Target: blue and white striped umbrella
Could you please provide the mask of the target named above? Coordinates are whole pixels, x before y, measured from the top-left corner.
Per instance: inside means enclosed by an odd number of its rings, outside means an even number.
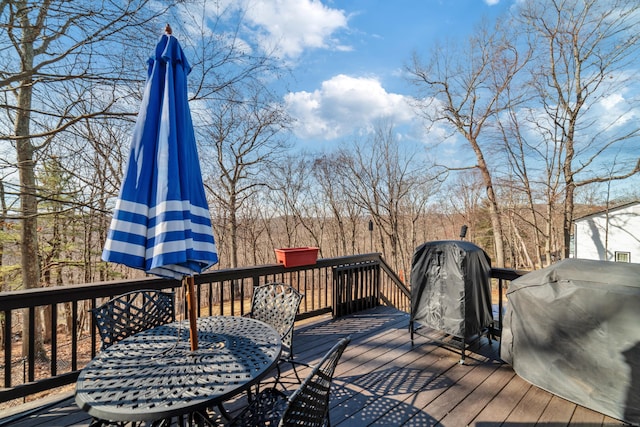
[[[187,78],[191,68],[177,39],[172,35],[168,26],[167,33],[162,36],[149,63],[148,77],[141,106],[134,131],[128,163],[102,256],[102,260],[122,264],[159,276],[180,279],[203,271],[219,261],[211,225],[208,206],[203,185],[191,115],[188,103]]]

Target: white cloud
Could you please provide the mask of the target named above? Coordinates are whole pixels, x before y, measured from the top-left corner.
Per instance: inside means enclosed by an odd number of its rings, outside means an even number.
[[[487,5],[492,6],[499,4],[500,0],[484,0]]]
[[[605,110],[613,110],[617,108],[617,107],[620,103],[624,102],[624,98],[621,94],[618,93],[609,95],[601,100],[600,103]]]
[[[415,116],[404,95],[388,93],[376,78],[352,77],[344,75],[338,75],[322,83],[321,88],[312,92],[301,91],[287,94],[285,98],[290,114],[297,119],[295,131],[297,137],[304,139],[320,139],[329,140],[350,135],[356,131],[371,130],[376,121],[383,119],[388,119],[395,125],[405,124],[415,120]]]
[[[263,51],[287,59],[295,59],[307,49],[317,49],[352,50],[349,46],[341,44],[336,35],[337,31],[348,29],[348,18],[344,10],[327,7],[319,0],[220,0],[205,2],[202,11],[185,5],[177,10],[184,17],[184,31],[198,38],[200,29],[188,24],[193,20],[197,23],[199,13],[215,22],[219,19],[224,23],[235,23],[236,18],[241,17],[243,25],[238,34],[235,27],[230,29],[229,37],[236,41],[251,40],[242,47],[248,51],[253,42],[257,43]],[[216,26],[214,30],[219,33],[229,29]]]
[[[247,20],[255,25],[260,43],[267,52],[273,49],[283,57],[294,58],[301,54],[305,49],[328,48],[343,50],[349,49],[339,44],[333,37],[338,30],[347,28],[347,16],[343,10],[332,9],[324,5],[318,0],[253,0],[247,3],[245,11]]]
[[[637,109],[620,93],[613,93],[604,97],[597,103],[593,112],[594,117],[598,117],[599,128],[603,130],[610,130],[622,128],[629,123],[636,120],[639,115]]]

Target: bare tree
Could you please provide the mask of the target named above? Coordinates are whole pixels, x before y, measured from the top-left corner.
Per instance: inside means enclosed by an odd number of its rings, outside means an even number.
[[[452,226],[459,228],[465,223],[468,227],[466,238],[472,242],[485,237],[481,235],[479,226],[481,217],[485,214],[485,210],[482,205],[485,200],[486,193],[484,189],[483,179],[480,173],[477,169],[471,169],[457,172],[453,181],[448,180],[448,183],[440,194],[440,204],[447,212],[451,218]]]
[[[232,267],[238,267],[238,213],[246,200],[254,196],[259,188],[269,184],[269,171],[271,166],[287,147],[283,131],[288,124],[288,118],[282,105],[276,102],[273,96],[263,86],[252,86],[250,92],[239,91],[234,88],[227,88],[224,102],[212,102],[208,109],[209,117],[202,117],[209,132],[209,137],[200,143],[201,149],[200,155],[204,158],[213,160],[213,167],[205,168],[209,175],[204,184],[228,218],[228,225],[219,231],[228,234],[229,243],[228,252]]]
[[[494,28],[488,28],[484,24],[462,47],[452,46],[436,46],[432,51],[430,59],[426,66],[415,54],[411,65],[407,68],[419,90],[422,102],[417,105],[419,113],[431,123],[444,123],[464,138],[475,155],[476,164],[471,166],[480,171],[484,183],[489,204],[495,247],[496,264],[500,267],[504,266],[504,244],[500,204],[494,186],[491,158],[492,141],[486,130],[503,110],[516,99],[505,99],[503,95],[527,60],[527,54],[521,54],[511,33],[504,30],[499,24]]]
[[[524,195],[524,203],[520,206],[513,206],[510,216],[514,232],[518,231],[515,227],[514,215],[519,216],[528,226],[530,239],[532,242],[537,266],[550,265],[552,258],[552,253],[555,249],[553,243],[556,239],[552,234],[554,214],[557,210],[558,199],[561,191],[561,163],[553,149],[553,145],[548,145],[536,138],[530,138],[525,126],[520,123],[523,119],[519,115],[520,111],[515,108],[510,108],[498,119],[498,125],[501,135],[504,149],[507,154],[507,159],[513,179],[508,181],[510,190]],[[529,215],[519,214],[520,210],[527,210]]]
[[[328,210],[327,214],[331,219],[330,227],[333,231],[329,243],[334,246],[334,256],[356,253],[364,248],[358,245],[358,225],[362,223],[365,217],[362,207],[350,201],[349,196],[351,190],[348,182],[341,178],[346,174],[337,173],[346,163],[340,153],[336,153],[316,158],[313,164],[313,173],[316,179],[319,190],[318,197],[322,199]],[[372,243],[370,243],[369,251],[373,250]]]
[[[60,159],[60,166],[71,178],[71,184],[66,189],[65,205],[72,211],[76,231],[69,236],[74,241],[77,248],[73,256],[68,257],[66,283],[78,281],[86,283],[109,280],[115,277],[122,278],[138,277],[140,273],[133,269],[102,262],[100,258],[108,229],[111,210],[110,203],[118,195],[129,149],[132,118],[126,116],[120,117],[97,117],[80,121],[70,128],[65,134],[65,138],[49,148],[50,155]],[[71,267],[76,271],[68,271]],[[136,97],[133,91],[132,98]]]
[[[243,255],[241,262],[242,265],[259,265],[273,262],[274,253],[264,243],[265,237],[268,231],[262,216],[264,212],[264,205],[260,204],[262,199],[258,198],[252,198],[246,200],[241,209],[239,216],[241,219],[239,226],[241,239],[241,248]]]
[[[300,246],[314,246],[320,248],[322,256],[322,249],[327,223],[326,203],[314,179],[312,161],[309,156],[302,153],[294,153],[284,157],[272,171],[273,181],[268,187],[279,195],[273,195],[280,201],[279,206],[285,206],[286,212],[291,214],[295,223],[299,225],[304,231],[304,241],[300,242]]]
[[[88,1],[84,2],[15,0],[0,2],[0,19],[7,24],[0,26],[0,49],[3,53],[0,65],[0,86],[7,114],[3,118],[2,129],[12,129],[10,134],[5,133],[0,137],[15,147],[15,164],[18,171],[21,231],[22,282],[26,288],[38,287],[40,283],[38,240],[38,189],[36,180],[37,156],[46,146],[54,142],[60,134],[86,116],[75,109],[76,100],[60,97],[58,87],[75,85],[79,94],[88,96],[99,83],[113,84],[125,78],[125,56],[117,54],[140,43],[135,42],[145,31],[145,24],[165,11],[149,6],[150,1],[134,0],[113,3]],[[90,115],[101,115],[106,111],[92,111]],[[27,352],[25,333],[23,351]]]
[[[640,51],[640,35],[637,30],[640,20],[640,4],[634,0],[547,0],[524,2],[519,15],[522,29],[530,32],[535,40],[536,60],[530,63],[531,85],[535,92],[534,104],[530,106],[529,121],[534,124],[527,130],[536,135],[544,150],[542,157],[554,168],[547,167],[547,175],[559,172],[562,178],[563,232],[563,257],[569,257],[576,188],[602,182],[626,179],[640,171],[640,157],[633,147],[638,145],[639,128],[631,111],[638,108],[638,100],[623,97],[629,86],[633,84]],[[616,171],[601,168],[619,149],[626,152],[628,161],[616,163]],[[549,209],[553,209],[552,200],[559,194],[554,190],[556,178],[547,176]],[[602,111],[603,104],[609,104],[616,100],[616,108]]]
[[[407,227],[411,226],[413,219],[406,223],[407,214],[411,219],[411,210],[407,207],[413,203],[413,215],[419,215],[424,203],[432,194],[432,185],[434,178],[426,161],[426,152],[421,156],[415,149],[401,144],[396,135],[394,127],[391,123],[378,123],[369,139],[354,142],[352,154],[343,151],[341,158],[344,163],[338,171],[341,180],[348,184],[350,202],[355,204],[370,214],[376,227],[381,252],[390,256],[392,265],[398,271],[408,271],[413,247],[407,247],[407,242],[411,243],[415,240],[407,235]]]
[[[242,37],[246,23],[236,4],[201,0],[190,0],[185,4],[179,2],[180,18],[173,28],[173,33],[180,36],[192,69],[189,77],[190,103],[205,186],[210,202],[210,208],[221,261],[231,267],[238,267],[240,252],[240,224],[245,224],[252,215],[245,217],[249,205],[255,206],[260,189],[265,183],[261,174],[286,147],[284,133],[289,120],[276,94],[270,91],[268,82],[281,76],[285,69],[271,52],[265,52],[250,39]]]

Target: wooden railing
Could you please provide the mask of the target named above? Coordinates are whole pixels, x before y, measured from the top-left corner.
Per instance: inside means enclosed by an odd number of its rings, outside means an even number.
[[[500,336],[503,328],[503,318],[505,294],[509,282],[527,273],[526,271],[501,268],[492,268],[491,273],[492,279],[498,283],[493,285],[498,293],[498,316],[497,323],[494,319],[494,326],[492,329],[494,336]]]
[[[0,403],[22,398],[74,383],[80,371],[97,353],[100,343],[93,321],[88,311],[114,296],[138,289],[156,289],[176,292],[178,318],[185,318],[186,309],[181,281],[156,278],[146,278],[137,280],[107,282],[25,290],[0,293],[0,321],[4,335],[3,358],[0,362]],[[250,311],[250,299],[255,285],[276,281],[288,283],[304,294],[297,320],[329,313],[340,316],[378,305],[392,306],[401,311],[410,312],[411,298],[409,290],[378,253],[367,254],[317,260],[317,264],[290,268],[276,264],[212,271],[195,276],[198,316],[225,315],[242,315]],[[509,274],[509,270],[496,270],[500,281],[518,277]],[[28,342],[22,343],[23,327],[27,325]],[[47,324],[42,331],[36,324]]]
[[[153,289],[174,291],[177,295],[177,310],[179,319],[185,317],[184,297],[181,281],[159,278],[147,278],[138,280],[117,281],[24,290],[0,293],[0,321],[4,336],[3,356],[0,365],[0,403],[74,383],[81,368],[95,356],[100,346],[99,338],[88,311],[114,296],[138,289]],[[249,311],[253,286],[274,281],[287,282],[304,294],[298,319],[334,312],[334,270],[339,269],[357,269],[359,265],[377,265],[376,286],[365,291],[379,294],[381,304],[391,304],[401,310],[409,310],[408,291],[378,253],[318,260],[314,265],[286,268],[278,264],[212,271],[195,276],[198,316],[223,315],[242,315]],[[22,343],[23,327],[27,325],[27,343]],[[36,318],[47,320],[35,322]],[[47,325],[42,331],[41,324]]]

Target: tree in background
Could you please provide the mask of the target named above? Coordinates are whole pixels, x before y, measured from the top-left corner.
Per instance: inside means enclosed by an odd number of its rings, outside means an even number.
[[[273,179],[268,186],[271,194],[271,198],[275,203],[272,208],[277,212],[282,208],[285,215],[291,216],[294,223],[301,228],[304,235],[303,242],[289,240],[288,246],[314,246],[320,249],[319,256],[323,256],[323,246],[325,233],[329,220],[326,209],[327,203],[321,195],[319,187],[314,179],[314,171],[311,158],[303,154],[299,155],[291,154],[283,157],[273,169],[271,175]]]
[[[507,16],[494,27],[481,26],[470,39],[458,46],[436,46],[425,66],[415,55],[409,69],[419,92],[418,110],[430,126],[445,124],[467,142],[473,153],[485,187],[495,249],[496,265],[502,266],[505,251],[524,264],[542,266],[569,255],[576,194],[575,190],[626,179],[640,172],[640,157],[637,150],[639,128],[634,118],[638,109],[637,84],[634,79],[640,51],[640,37],[635,29],[640,23],[640,4],[630,0],[554,0],[525,2],[511,9],[513,15]],[[456,158],[444,162],[450,170],[465,168],[455,164]]]
[[[342,171],[347,162],[344,153],[336,152],[315,158],[313,165],[314,176],[319,190],[318,196],[327,205],[327,216],[330,220],[328,225],[332,231],[326,242],[334,248],[331,253],[335,256],[363,251],[374,252],[372,235],[369,236],[369,245],[361,246],[359,230],[370,213],[365,210],[358,204],[353,202],[350,197],[351,190],[348,182],[340,177],[345,177],[344,172],[339,173],[335,171]]]
[[[439,198],[439,204],[448,215],[451,227],[459,229],[462,225],[466,224],[468,228],[466,239],[473,241],[477,241],[486,240],[489,235],[485,235],[485,230],[481,229],[481,218],[486,215],[486,210],[483,204],[485,200],[485,194],[483,182],[480,172],[476,169],[471,169],[457,172],[444,186]]]
[[[637,29],[640,24],[640,4],[634,0],[546,0],[524,2],[518,13],[520,28],[530,34],[535,54],[527,69],[530,76],[531,99],[517,133],[530,138],[525,155],[519,161],[520,166],[542,162],[547,166],[538,179],[543,180],[547,206],[547,224],[551,222],[556,203],[562,203],[563,220],[562,231],[563,236],[562,257],[569,257],[576,189],[597,183],[626,179],[640,171],[640,157],[637,150],[640,127],[634,119],[634,112],[639,106],[637,97],[629,93],[630,83],[636,80],[636,68],[640,58],[640,35]],[[626,161],[613,162],[616,153],[625,153]],[[607,164],[616,165],[614,170],[602,166]],[[548,224],[545,232],[550,239]]]
[[[390,258],[391,266],[398,271],[408,271],[410,262],[417,236],[417,230],[413,225],[424,212],[426,202],[436,190],[436,179],[427,161],[426,153],[420,153],[415,149],[399,142],[393,123],[377,123],[370,136],[354,143],[350,151],[342,150],[340,156],[342,163],[336,174],[345,184],[343,188],[348,189],[346,195],[351,202],[370,215],[377,231],[379,247],[375,248]]]
[[[213,196],[215,202],[223,213],[227,221],[216,231],[227,234],[226,256],[231,262],[231,267],[238,267],[238,241],[239,212],[248,199],[253,198],[260,187],[270,185],[269,172],[275,168],[277,159],[284,153],[287,147],[283,132],[289,121],[281,104],[277,103],[271,93],[260,86],[249,86],[247,93],[236,87],[225,89],[221,102],[216,102],[208,108],[209,116],[201,118],[209,132],[208,137],[200,142],[201,156],[212,161],[211,167],[204,167],[209,174],[205,181],[205,186]]]
[[[416,111],[427,120],[428,125],[442,124],[464,138],[475,156],[476,164],[466,168],[476,168],[480,171],[486,191],[495,248],[496,266],[504,267],[504,238],[500,202],[497,196],[493,173],[497,161],[494,148],[495,142],[487,130],[515,99],[505,99],[504,94],[527,61],[528,55],[519,51],[511,33],[499,24],[494,28],[481,25],[467,42],[457,46],[434,46],[425,65],[416,54],[408,68],[419,93]]]
[[[4,162],[17,170],[18,179],[16,195],[20,202],[21,247],[22,284],[26,289],[41,286],[38,241],[39,191],[36,179],[38,157],[45,147],[56,143],[67,130],[84,118],[106,114],[108,110],[84,112],[76,109],[77,102],[85,97],[100,96],[98,87],[112,87],[124,79],[129,79],[128,66],[126,51],[140,45],[140,37],[145,37],[148,22],[166,11],[151,6],[152,1],[132,0],[114,3],[96,2],[89,0],[84,2],[15,0],[0,3],[0,18],[5,24],[0,27],[0,49],[3,53],[0,63],[0,91],[7,114],[2,116],[2,129],[11,130],[10,134],[4,134],[0,137],[15,148],[15,160]],[[78,98],[67,98],[70,92],[72,87]],[[28,339],[23,339],[23,351],[26,355]],[[29,336],[26,323],[23,338]]]
[[[573,1],[529,2],[516,9],[520,21],[480,27],[470,39],[445,51],[437,46],[424,65],[415,57],[411,69],[422,101],[417,111],[434,126],[447,124],[450,134],[462,139],[474,161],[460,165],[441,157],[452,177],[463,174],[464,178],[451,183],[440,206],[430,205],[437,183],[425,155],[410,150],[387,123],[360,132],[361,140],[319,157],[284,150],[289,121],[278,93],[269,93],[269,83],[284,76],[277,59],[242,37],[242,17],[234,6],[217,3],[214,15],[205,0],[157,3],[139,0],[117,3],[27,0],[0,3],[0,14],[7,25],[0,27],[0,80],[5,114],[0,117],[1,139],[6,142],[0,165],[5,250],[2,261],[7,280],[29,286],[58,283],[58,274],[68,283],[135,277],[136,272],[99,262],[113,199],[117,195],[146,71],[145,61],[169,19],[193,66],[189,79],[190,99],[212,215],[224,267],[271,262],[274,246],[315,244],[328,256],[337,256],[365,251],[379,251],[399,270],[405,270],[415,244],[434,238],[456,238],[462,222],[470,224],[468,238],[516,264],[541,265],[567,249],[566,239],[577,188],[594,195],[591,185],[628,177],[638,171],[637,129],[630,117],[638,102],[627,89],[639,42],[633,30],[638,8],[632,1]],[[45,192],[46,166],[56,159],[56,170],[68,180],[65,191]],[[55,246],[38,247],[33,238],[38,225]],[[66,226],[67,244],[51,237]],[[21,251],[15,251],[12,236],[21,231]],[[234,14],[236,28],[230,28],[227,14]],[[55,268],[40,268],[47,258]],[[525,38],[514,37],[513,24]]]

